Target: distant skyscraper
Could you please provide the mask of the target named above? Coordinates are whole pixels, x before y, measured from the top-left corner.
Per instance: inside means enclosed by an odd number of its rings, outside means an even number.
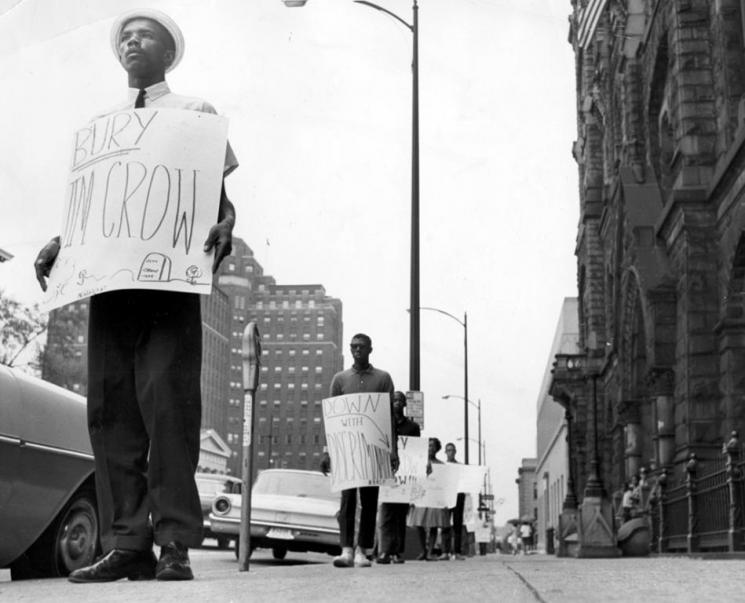
[[[232,473],[240,475],[241,443],[243,424],[242,342],[243,331],[248,322],[256,321],[261,337],[262,351],[259,389],[255,397],[255,470],[271,467],[314,468],[318,465],[324,442],[321,400],[327,396],[333,375],[342,368],[342,304],[340,300],[327,296],[324,287],[318,284],[277,285],[275,279],[264,274],[251,249],[240,239],[234,239],[233,252],[219,268],[218,286],[229,295],[231,310],[231,332],[227,429],[225,438],[233,453],[228,465]]]

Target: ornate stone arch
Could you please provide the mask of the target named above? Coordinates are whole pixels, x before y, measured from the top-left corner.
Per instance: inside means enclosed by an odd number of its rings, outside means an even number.
[[[637,271],[632,266],[623,273],[621,287],[621,309],[619,319],[619,364],[621,380],[621,403],[618,410],[618,421],[623,427],[623,440],[615,443],[618,448],[622,446],[626,479],[637,473],[648,461],[653,453],[653,443],[650,436],[654,427],[650,409],[646,375],[650,366],[650,352],[654,347],[650,339],[649,319],[645,310],[644,297]]]

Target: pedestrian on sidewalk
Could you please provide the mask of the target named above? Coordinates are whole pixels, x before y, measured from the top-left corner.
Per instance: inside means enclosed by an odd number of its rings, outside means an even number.
[[[202,344],[200,300],[197,294],[155,290],[117,290],[94,295],[90,301],[88,348],[88,427],[95,460],[96,487],[103,556],[90,566],[73,571],[68,578],[74,582],[108,582],[126,577],[132,580],[188,580],[193,578],[187,547],[200,545],[203,536],[202,513],[194,475],[199,457],[201,409],[200,379]],[[129,100],[106,114],[133,109],[153,107],[215,113],[215,109],[205,101],[171,93],[164,75],[178,64],[184,52],[184,37],[173,19],[159,11],[144,9],[126,13],[115,20],[111,33],[111,45],[128,78]],[[214,251],[213,273],[230,250],[236,213],[222,186],[217,224],[210,229],[203,251]],[[57,236],[40,251],[34,266],[42,290],[59,250],[60,240]],[[238,165],[228,144],[225,152],[223,177]],[[156,561],[152,543],[160,546],[160,559]]]
[[[450,523],[448,527],[442,529],[442,536],[443,550],[440,560],[464,560],[465,558],[462,554],[462,543],[463,521],[466,494],[462,492],[458,492],[456,500],[456,506],[449,509]],[[454,443],[448,442],[445,447],[446,462],[451,463],[458,463],[456,456],[457,450]]]
[[[425,507],[412,506],[407,521],[408,526],[416,527],[421,551],[416,560],[437,560],[434,551],[438,529],[449,527],[449,508]],[[435,456],[442,448],[440,440],[433,436],[428,442],[428,459],[427,474],[431,473],[431,465],[444,463]]]
[[[376,527],[377,502],[379,489],[376,485],[342,490],[339,515],[341,554],[333,559],[333,566],[338,567],[370,567],[373,553]],[[373,367],[368,360],[373,350],[371,339],[367,334],[358,333],[351,339],[350,348],[353,360],[353,367],[335,374],[330,387],[330,397],[356,393],[388,393],[392,398],[394,391],[392,378],[387,372]],[[354,547],[355,537],[355,519],[358,495],[361,509],[356,551]],[[395,434],[392,429],[393,450],[391,458],[393,469],[397,469],[396,441]],[[331,469],[327,457],[322,461],[322,470],[325,474]]]
[[[380,553],[377,559],[378,564],[404,563],[403,555],[405,550],[406,522],[409,507],[408,503],[386,503],[380,504]],[[420,437],[420,427],[416,422],[405,416],[404,411],[407,405],[406,396],[402,391],[396,391],[393,396],[393,426],[396,437],[401,436]]]
[[[522,547],[522,553],[527,554],[531,550],[532,546],[532,535],[533,531],[530,522],[525,521],[520,525],[519,534],[520,538]]]

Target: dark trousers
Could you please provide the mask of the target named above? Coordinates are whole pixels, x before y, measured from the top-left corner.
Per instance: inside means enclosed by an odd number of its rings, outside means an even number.
[[[361,508],[357,545],[362,548],[373,549],[375,536],[377,505],[379,488],[375,486],[342,490],[340,510],[338,519],[340,528],[340,546],[345,547],[354,547],[356,505],[357,501],[357,493],[359,489],[360,504]]]
[[[451,519],[451,527],[443,530],[443,548],[446,553],[462,554],[462,542],[463,520],[465,500],[465,493],[457,493],[456,506],[450,509]]]
[[[405,550],[406,526],[406,520],[409,507],[409,503],[382,503],[380,507],[380,552],[384,553],[402,555]]]
[[[96,483],[103,552],[113,549],[150,550],[153,540],[160,545],[176,540],[187,546],[196,546],[202,541],[202,513],[194,476],[199,457],[201,409],[200,381],[201,359],[201,321],[199,299],[195,294],[158,291],[127,290],[104,293],[93,297],[90,304],[88,362],[88,425],[95,461]]]

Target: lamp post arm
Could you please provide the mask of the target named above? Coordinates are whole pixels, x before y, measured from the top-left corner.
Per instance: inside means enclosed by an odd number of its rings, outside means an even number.
[[[365,5],[387,14],[395,19],[404,25],[408,29],[413,32],[415,27],[391,11],[385,8],[367,0],[352,0],[356,3]]]
[[[431,307],[424,307],[420,306],[420,310],[428,310],[437,312],[447,316],[451,318],[457,322],[465,328],[467,324],[452,314],[446,311],[437,308]]]

